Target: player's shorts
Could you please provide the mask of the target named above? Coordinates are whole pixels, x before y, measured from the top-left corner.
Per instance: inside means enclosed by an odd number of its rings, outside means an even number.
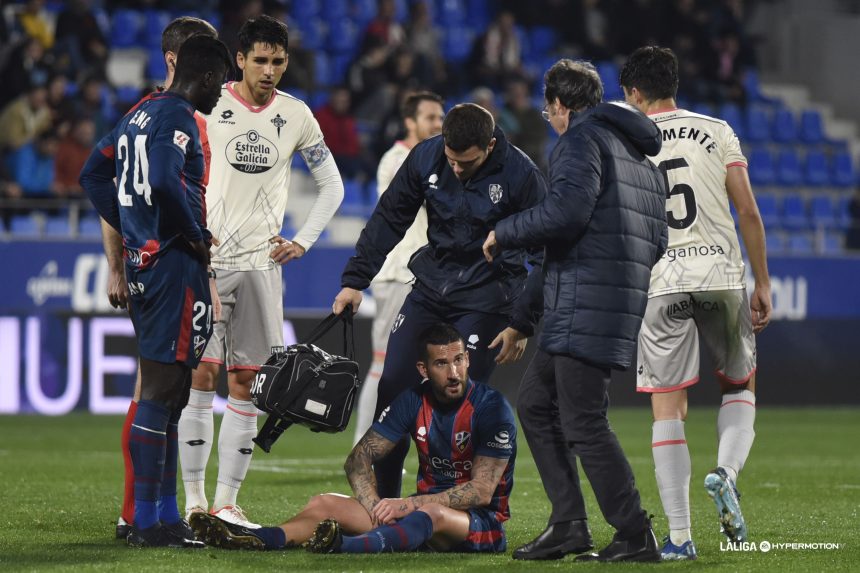
[[[716,364],[716,373],[722,379],[733,384],[745,384],[756,370],[756,347],[746,289],[670,294],[649,298],[638,342],[637,392],[670,392],[695,384],[699,379],[699,335],[703,339]]]
[[[217,270],[216,284],[222,307],[221,319],[215,324],[213,336],[201,361],[227,365],[228,370],[257,370],[270,356],[272,346],[284,346],[283,323],[282,273],[280,266],[270,269],[245,271]]]
[[[126,275],[129,291],[129,311],[137,336],[140,357],[167,364],[177,362],[196,367],[212,334],[213,322],[212,308],[206,267],[182,248],[172,247],[159,255],[157,260],[151,267],[140,269],[126,263]]]
[[[451,549],[452,552],[506,552],[507,544],[506,535],[503,523],[498,520],[494,511],[483,508],[475,508],[467,510],[470,520],[469,532],[466,540]]]
[[[382,281],[372,283],[372,290],[374,298],[377,304],[375,316],[372,325],[372,338],[374,357],[384,358],[390,333],[395,320],[404,303],[407,296],[412,291],[412,285],[393,281]]]

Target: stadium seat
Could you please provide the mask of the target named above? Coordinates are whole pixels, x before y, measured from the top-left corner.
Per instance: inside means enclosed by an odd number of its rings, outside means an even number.
[[[757,71],[753,69],[745,69],[743,76],[743,84],[747,99],[752,102],[757,102],[770,104],[777,103],[774,99],[767,96],[762,93],[760,83],[760,79]]]
[[[116,99],[118,104],[124,109],[136,103],[142,95],[142,89],[136,86],[118,86],[116,89]]]
[[[713,108],[710,104],[704,103],[696,103],[688,109],[693,113],[713,117],[715,113]]]
[[[849,195],[845,195],[840,197],[837,203],[837,224],[839,229],[846,230],[852,226],[853,222],[853,218],[851,212],[851,207],[852,197]]]
[[[751,106],[747,109],[746,120],[746,140],[753,143],[765,143],[769,142],[771,138],[770,127],[770,122],[766,111],[758,106]]]
[[[363,29],[368,23],[374,19],[377,13],[377,4],[376,0],[353,0],[352,11],[352,16],[355,22]]]
[[[138,46],[138,41],[143,23],[141,14],[138,11],[126,9],[118,9],[113,14],[110,26],[110,44],[112,48],[129,48]],[[158,36],[160,40],[161,31],[158,31]]]
[[[495,3],[488,0],[469,0],[466,11],[467,15],[467,21],[473,26],[479,29],[486,29],[495,16],[495,11],[490,6]]]
[[[317,85],[327,87],[333,84],[332,72],[329,57],[325,52],[319,51],[314,54],[315,60],[315,73]]]
[[[351,14],[350,0],[322,0],[321,5],[321,13],[329,22],[333,22],[336,20],[349,17]]]
[[[776,178],[776,171],[771,154],[764,148],[754,149],[750,154],[748,167],[751,184],[759,186],[768,186],[773,184]]]
[[[810,218],[815,229],[822,229],[831,230],[837,228],[837,213],[833,201],[829,195],[824,194],[814,196],[810,202]]]
[[[802,177],[800,161],[796,152],[792,149],[783,149],[778,156],[776,176],[776,182],[780,185],[786,187],[797,187],[801,182]]]
[[[788,251],[794,255],[810,255],[814,254],[814,242],[811,236],[806,233],[797,233],[789,236],[788,243]]]
[[[718,117],[727,122],[734,131],[737,136],[743,141],[746,137],[745,126],[742,113],[739,107],[734,104],[724,104],[719,108]]]
[[[332,57],[330,61],[331,67],[330,73],[331,75],[331,79],[334,84],[345,83],[347,80],[350,66],[353,62],[355,58],[353,54],[339,54]]]
[[[364,188],[360,182],[356,180],[344,179],[344,197],[339,210],[339,214],[346,216],[363,216],[366,212]]]
[[[320,0],[300,0],[302,1],[292,2],[290,13],[300,24],[303,24],[312,18],[318,16],[321,10]]]
[[[472,28],[460,26],[449,27],[445,32],[445,37],[443,45],[443,54],[448,63],[461,63],[468,59],[475,39],[475,32]]]
[[[9,230],[11,235],[18,238],[32,238],[38,236],[40,233],[39,224],[34,218],[29,215],[16,215],[11,218]]]
[[[327,48],[331,51],[337,53],[353,53],[360,40],[360,35],[361,31],[355,23],[348,18],[344,17],[336,19],[329,20],[329,40]]]
[[[143,37],[143,43],[148,48],[161,48],[161,36],[163,31],[172,19],[170,12],[159,10],[147,10],[144,12]]]
[[[147,79],[158,82],[161,82],[166,76],[166,66],[164,60],[164,56],[160,48],[154,49],[150,49],[147,51],[148,59],[146,67],[146,75]]]
[[[79,225],[79,231],[78,236],[82,238],[101,238],[101,224],[98,217],[87,216],[81,219]]]
[[[55,238],[68,238],[72,235],[70,224],[67,216],[53,216],[46,219],[44,229],[44,233],[46,237]]]
[[[786,241],[783,233],[778,231],[766,231],[766,250],[768,255],[780,254],[784,252],[786,247]]]
[[[289,239],[295,236],[296,230],[292,223],[292,219],[288,213],[284,218],[280,232],[280,235]]]
[[[612,101],[625,98],[619,82],[619,68],[613,61],[601,61],[595,65],[604,87],[604,101]]]
[[[828,184],[830,179],[826,157],[822,151],[812,149],[807,153],[804,165],[803,176],[804,182],[807,186],[814,187],[822,187]]]
[[[464,0],[437,0],[438,9],[437,13],[438,23],[445,27],[452,26],[460,26],[467,22],[466,18],[467,14],[466,8]],[[476,24],[469,22],[470,26]]]
[[[557,36],[554,28],[547,26],[534,26],[529,33],[529,41],[532,53],[543,56],[553,51],[557,44]]]
[[[791,193],[784,197],[782,203],[782,209],[781,226],[785,229],[791,231],[806,231],[810,226],[805,202],[802,196],[796,193]]]
[[[833,187],[848,188],[853,187],[857,181],[857,175],[854,169],[852,155],[847,151],[843,151],[835,154],[832,160],[830,183]]]
[[[291,163],[291,170],[297,171],[301,171],[305,173],[309,173],[309,169],[306,163],[300,153],[295,153],[292,158]]]
[[[818,111],[812,110],[806,110],[802,112],[800,123],[799,137],[802,142],[808,144],[818,144],[824,142],[825,138],[822,116]]]
[[[767,193],[760,193],[756,195],[756,200],[765,229],[769,232],[771,230],[778,230],[780,227],[780,223],[777,206],[777,202],[774,195]]]
[[[792,112],[786,108],[780,108],[775,112],[773,120],[773,127],[772,138],[775,142],[787,144],[788,143],[794,143],[797,139],[797,126]]]
[[[828,232],[823,234],[822,249],[822,253],[828,255],[839,255],[843,254],[844,248],[844,237],[842,233],[836,232]]]
[[[325,48],[325,42],[327,37],[328,25],[319,18],[314,17],[304,23],[300,23],[301,37],[302,45],[305,49],[312,50],[321,50]]]

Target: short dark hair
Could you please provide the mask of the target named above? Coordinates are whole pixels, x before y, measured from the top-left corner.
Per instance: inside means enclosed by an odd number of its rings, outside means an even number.
[[[219,40],[210,36],[200,35],[195,35],[184,41],[177,56],[176,73],[176,81],[192,81],[209,71],[218,70],[223,63],[227,72],[232,71],[232,59],[225,44]]]
[[[401,107],[401,117],[404,119],[408,118],[415,119],[419,105],[425,101],[429,101],[437,103],[444,106],[444,101],[440,95],[427,91],[420,91],[411,94],[406,97]]]
[[[463,341],[463,337],[455,327],[448,323],[437,323],[428,327],[422,331],[418,338],[419,345],[418,349],[419,353],[419,359],[425,363],[429,358],[428,346],[445,345]]]
[[[192,36],[198,34],[207,36],[217,38],[218,34],[215,28],[208,22],[199,18],[188,16],[183,16],[175,19],[168,24],[162,33],[161,44],[162,53],[172,52],[178,54],[179,49],[186,40]]]
[[[635,87],[640,91],[647,100],[652,101],[663,99],[674,98],[677,93],[679,81],[678,76],[678,60],[672,49],[655,46],[645,46],[637,49],[632,53],[622,68],[620,74],[620,84],[628,91]]]
[[[288,51],[288,30],[286,24],[270,16],[263,14],[258,17],[249,19],[245,22],[239,31],[238,35],[240,50],[243,54],[247,54],[252,50],[255,43],[262,43],[267,46],[281,46]]]
[[[595,107],[602,101],[604,91],[601,80],[595,68],[590,62],[561,59],[551,66],[544,76],[545,100],[549,103],[554,102],[556,98],[567,108],[573,111]]]
[[[463,152],[475,146],[483,150],[487,148],[493,136],[495,125],[494,119],[489,111],[475,103],[463,103],[455,106],[446,114],[442,128],[442,135],[446,146],[456,152]]]

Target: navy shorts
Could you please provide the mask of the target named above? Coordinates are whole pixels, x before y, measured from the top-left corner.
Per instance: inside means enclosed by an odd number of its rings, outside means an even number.
[[[160,253],[154,263],[146,268],[139,268],[126,261],[126,277],[129,289],[130,313],[138,341],[140,356],[149,360],[168,364],[178,362],[193,368],[197,366],[212,333],[213,321],[213,312],[206,267],[189,253],[181,248],[168,248],[165,252]]]

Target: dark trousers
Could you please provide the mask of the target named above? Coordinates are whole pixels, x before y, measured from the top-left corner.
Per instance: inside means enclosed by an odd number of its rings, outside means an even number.
[[[609,369],[598,367],[567,355],[551,355],[538,350],[527,370],[519,390],[517,409],[521,424],[552,507],[549,524],[585,518],[586,514],[576,463],[578,456],[605,518],[624,537],[641,532],[647,525],[645,512],[642,508],[631,468],[607,419],[608,399]]]
[[[508,320],[507,315],[484,313],[452,308],[430,299],[419,290],[413,288],[402,307],[389,337],[383,371],[379,383],[375,419],[403,391],[423,381],[415,365],[419,358],[418,337],[424,329],[438,322],[447,322],[453,324],[463,337],[469,356],[469,376],[474,382],[487,383],[495,365],[495,359],[498,349],[491,350],[487,347],[497,334],[506,327]],[[409,438],[404,438],[388,456],[374,463],[378,492],[381,498],[400,498],[403,464],[409,448]]]

